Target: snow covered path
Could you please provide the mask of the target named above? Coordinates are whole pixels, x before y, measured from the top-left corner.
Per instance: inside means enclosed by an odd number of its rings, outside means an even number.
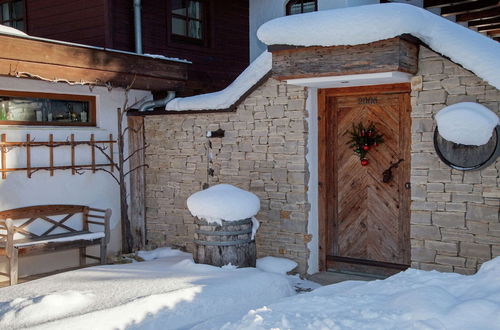
[[[374,329],[483,329],[500,329],[500,256],[482,266],[477,274],[469,276],[452,273],[429,272],[411,269],[393,276],[387,279],[370,282],[349,281],[319,288],[309,293],[283,299],[279,302],[251,311],[238,322],[213,324],[203,329]]]
[[[99,266],[60,274],[7,288],[0,289],[0,329],[18,329],[27,327],[31,329],[222,329],[462,329],[500,329],[500,256],[484,264],[476,275],[468,276],[450,273],[429,272],[411,269],[384,280],[369,282],[350,281],[318,288],[310,293],[296,295],[293,289],[297,278],[251,268],[217,267],[194,264],[190,254],[168,249],[161,249],[141,254],[145,259],[161,258],[150,261],[121,265]],[[283,272],[296,266],[277,259],[269,258],[262,263],[270,272],[279,269]]]
[[[232,321],[231,316],[239,319],[250,309],[259,307],[295,293],[289,278],[283,275],[263,272],[253,268],[235,269],[230,267],[222,268],[194,264],[190,254],[170,250],[169,257],[151,261],[121,265],[112,265],[93,267],[59,274],[23,284],[0,289],[0,329],[16,329],[26,327],[38,329],[119,329],[130,328],[153,329],[170,329],[189,328],[208,319],[219,316]]]

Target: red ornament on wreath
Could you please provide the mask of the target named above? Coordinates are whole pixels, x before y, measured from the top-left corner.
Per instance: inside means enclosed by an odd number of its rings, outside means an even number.
[[[347,143],[354,151],[359,157],[361,161],[361,166],[366,166],[369,164],[369,160],[365,157],[371,148],[371,146],[375,147],[384,141],[383,134],[379,134],[376,128],[372,122],[366,129],[362,123],[357,124],[359,125],[353,125],[353,129],[348,133],[351,135],[351,139]]]

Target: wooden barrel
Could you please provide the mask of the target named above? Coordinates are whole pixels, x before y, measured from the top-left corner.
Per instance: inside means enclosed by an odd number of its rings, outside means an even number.
[[[222,266],[230,263],[235,266],[242,267],[255,267],[256,263],[256,248],[255,241],[251,239],[252,233],[252,220],[248,219],[236,221],[222,221],[222,225],[207,222],[196,218],[195,222],[196,226],[195,235],[195,245],[194,258],[195,262],[217,266]]]

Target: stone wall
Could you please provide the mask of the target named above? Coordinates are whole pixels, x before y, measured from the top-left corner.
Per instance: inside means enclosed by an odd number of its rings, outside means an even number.
[[[500,101],[500,91],[486,83],[470,72],[424,47],[420,48],[419,71],[412,81],[412,174],[411,178],[412,190],[411,240],[412,248],[412,267],[469,274],[476,272],[480,264],[500,254],[500,242],[499,203],[500,193],[499,184],[500,160],[479,171],[460,171],[452,169],[439,160],[433,145],[433,134],[435,127],[433,115],[445,106],[467,101],[480,103],[498,114]]]
[[[256,217],[262,222],[256,238],[258,256],[275,255],[289,258],[299,262],[298,272],[305,273],[308,255],[306,229],[309,205],[306,200],[308,174],[305,156],[307,141],[307,113],[305,109],[306,88],[292,86],[270,79],[252,93],[233,113],[187,114],[145,117],[146,140],[150,145],[146,152],[146,160],[150,167],[146,171],[146,200],[147,234],[150,246],[176,245],[184,247],[191,252],[193,248],[194,219],[186,209],[186,200],[189,195],[202,189],[202,185],[207,182],[207,131],[225,129],[225,138],[212,138],[214,176],[208,178],[209,184],[230,183],[259,195],[261,202],[261,211]]]

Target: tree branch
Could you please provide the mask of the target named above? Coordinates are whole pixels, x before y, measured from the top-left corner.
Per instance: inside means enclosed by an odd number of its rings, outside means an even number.
[[[102,171],[107,173],[111,175],[113,179],[117,182],[118,185],[120,185],[120,182],[118,178],[110,171],[106,169],[102,168],[96,168],[95,171]],[[75,172],[80,175],[81,175],[85,174],[84,173],[80,171],[89,171],[93,169],[89,168],[75,168]]]
[[[144,146],[135,150],[129,155],[124,159],[124,162],[128,161],[129,159],[142,150],[144,150],[150,146],[147,144],[144,145]]]
[[[142,164],[130,170],[124,174],[124,178],[125,177],[134,171],[139,169],[140,168],[144,167],[149,168],[149,165],[147,164]]]
[[[66,83],[70,85],[98,85],[100,81],[96,80],[95,82],[82,80],[78,82],[79,81],[70,81],[66,79],[62,79],[54,78],[55,79],[47,78],[43,77],[39,75],[28,73],[30,72],[19,72],[17,71],[13,74],[18,78],[25,77],[37,79],[50,82],[57,83],[61,82]]]

